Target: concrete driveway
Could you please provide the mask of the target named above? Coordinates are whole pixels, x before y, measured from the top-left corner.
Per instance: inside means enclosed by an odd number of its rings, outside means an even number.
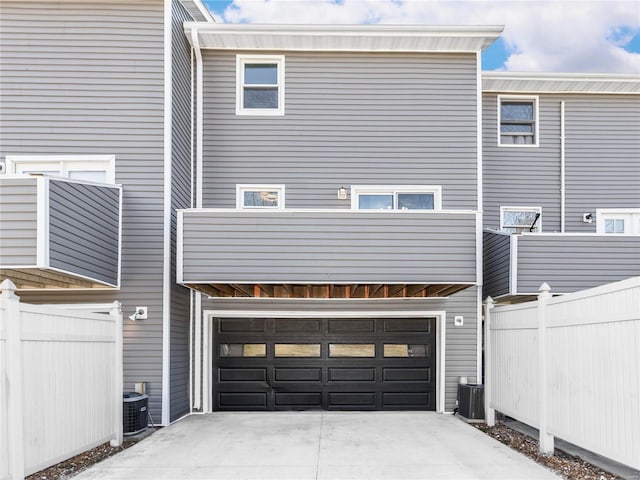
[[[455,479],[558,479],[554,474],[525,457],[494,440],[455,417],[428,412],[405,413],[385,412],[318,412],[231,413],[191,416],[157,432],[134,446],[78,475],[75,479],[206,479],[255,480],[358,479],[366,480]]]

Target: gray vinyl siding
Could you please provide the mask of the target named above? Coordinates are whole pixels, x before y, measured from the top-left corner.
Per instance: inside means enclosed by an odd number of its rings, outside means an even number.
[[[565,106],[566,122],[566,232],[596,232],[596,221],[590,224],[582,222],[583,213],[595,213],[598,208],[640,208],[640,95],[584,95],[567,97]]]
[[[0,178],[0,267],[19,266],[36,266],[37,262],[37,188],[36,179],[14,179],[10,181]]]
[[[476,287],[471,287],[448,298],[439,299],[383,300],[376,301],[352,299],[348,301],[341,300],[329,301],[325,300],[317,301],[311,300],[297,301],[258,299],[245,300],[237,299],[209,299],[203,301],[203,310],[228,310],[285,311],[290,310],[310,312],[319,311],[327,312],[330,317],[331,311],[354,311],[358,310],[383,312],[422,311],[446,311],[445,386],[445,411],[452,411],[455,406],[459,376],[467,376],[470,383],[481,381],[476,378],[477,346],[477,315],[478,307]],[[464,316],[464,326],[454,327],[454,318],[457,314]],[[437,365],[437,375],[439,375],[439,365]]]
[[[24,301],[33,303],[122,302],[125,315],[130,315],[136,306],[149,306],[149,319],[133,323],[124,319],[124,388],[131,391],[135,382],[146,382],[150,399],[150,411],[156,423],[160,421],[162,381],[163,181],[163,3],[159,0],[140,0],[133,2],[98,0],[76,1],[57,1],[3,0],[0,4],[0,31],[2,84],[0,103],[0,160],[9,155],[111,154],[116,156],[116,182],[123,185],[123,240],[121,289],[103,292],[20,292]]]
[[[54,268],[77,274],[109,284],[118,287],[120,234],[120,192],[118,188],[106,187],[54,180],[49,180],[49,265]]]
[[[189,354],[190,294],[188,289],[176,284],[175,272],[176,262],[176,209],[191,207],[191,49],[183,33],[182,22],[194,20],[177,0],[172,1],[172,49],[173,55],[172,70],[172,170],[171,225],[171,302],[170,377],[170,416],[172,422],[190,412],[189,398]]]
[[[511,262],[510,254],[511,236],[503,234],[483,232],[483,283],[482,298],[489,296],[496,297],[508,294],[510,286],[510,268]]]
[[[640,275],[640,236],[570,235],[570,234],[561,235],[519,236],[517,250],[517,294],[537,293],[543,281],[550,285],[552,293],[568,293]]]
[[[475,210],[477,205],[477,104],[476,59],[474,54],[332,53],[285,52],[285,116],[239,116],[235,114],[236,90],[236,55],[232,52],[204,51],[204,207],[235,208],[236,184],[285,184],[287,208],[350,208],[349,202],[335,199],[337,187],[366,184],[409,185],[441,185],[443,209]]]
[[[542,232],[560,232],[561,126],[561,102],[565,101],[565,172],[566,200],[565,231],[587,233],[596,231],[596,223],[582,223],[583,213],[594,213],[598,208],[640,208],[640,95],[539,94],[539,127],[540,135],[538,147],[497,147],[497,93],[483,93],[483,166],[484,188],[484,226],[498,230],[500,225],[499,210],[502,205],[542,206]]]
[[[346,211],[336,209],[332,211],[243,211],[231,210],[187,211],[183,213],[183,279],[185,283],[201,281],[215,283],[352,283],[474,283],[476,279],[475,213],[425,212],[378,212]]]
[[[483,93],[483,162],[484,228],[500,229],[500,206],[538,206],[542,208],[542,232],[560,231],[560,105],[558,100],[539,96],[539,117],[537,125],[539,129],[539,147],[520,147],[498,146],[498,127],[497,122],[498,108],[497,93]]]

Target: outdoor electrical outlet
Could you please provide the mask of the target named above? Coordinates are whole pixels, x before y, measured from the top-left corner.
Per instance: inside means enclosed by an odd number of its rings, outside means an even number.
[[[454,319],[454,326],[463,326],[464,321],[463,316],[455,316]]]
[[[136,307],[136,316],[138,320],[142,320],[147,319],[148,309],[148,307],[144,306],[142,307]]]

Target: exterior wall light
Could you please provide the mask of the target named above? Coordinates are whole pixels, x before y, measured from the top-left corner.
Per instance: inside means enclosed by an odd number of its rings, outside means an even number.
[[[136,307],[136,310],[132,316],[131,314],[128,318],[133,321],[139,320],[143,320],[147,319],[148,309],[145,305],[144,307]]]
[[[338,200],[347,200],[348,196],[348,192],[346,188],[343,186],[342,186],[338,189],[337,196]]]

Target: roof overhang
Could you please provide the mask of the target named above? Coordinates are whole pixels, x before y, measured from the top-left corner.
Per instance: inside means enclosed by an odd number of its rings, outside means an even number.
[[[504,26],[448,26],[444,27],[424,26],[370,25],[268,25],[246,24],[217,24],[197,22],[185,22],[184,27],[187,38],[193,45],[195,33],[199,48],[223,50],[313,51],[336,52],[476,52],[484,50],[500,36]]]
[[[206,7],[201,0],[179,0],[183,6],[189,13],[194,20],[200,22],[215,22],[214,18]]]
[[[640,94],[640,75],[634,74],[606,74],[544,73],[515,72],[482,72],[483,92],[510,93],[547,93],[578,94],[582,93],[595,94]]]

